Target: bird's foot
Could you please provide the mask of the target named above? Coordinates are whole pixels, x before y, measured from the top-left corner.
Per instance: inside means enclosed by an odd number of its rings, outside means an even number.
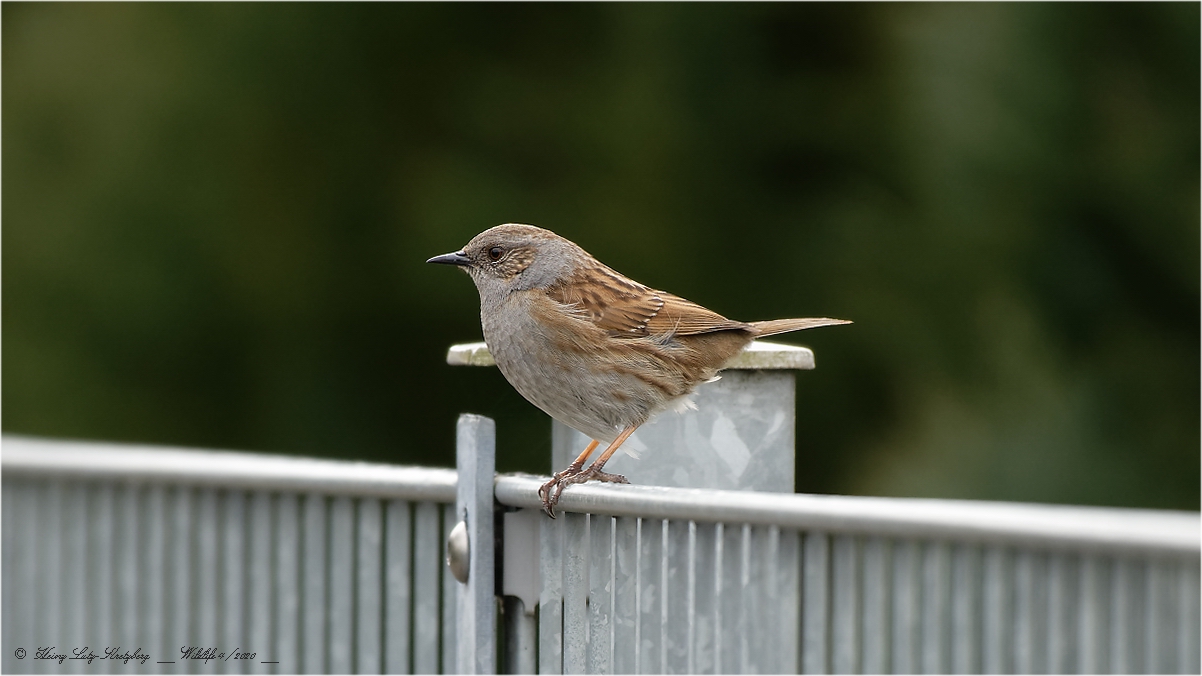
[[[563,481],[581,473],[581,465],[574,463],[563,471],[553,474],[552,478],[540,487],[538,493],[543,505],[543,509],[551,518],[555,519],[554,507],[558,502],[564,486]]]
[[[598,481],[612,483],[629,484],[629,482],[623,475],[604,472],[594,465],[582,470],[577,466],[570,466],[562,472],[553,475],[552,479],[542,485],[539,490],[539,495],[543,503],[543,509],[551,518],[555,518],[554,507],[558,502],[565,487],[569,485],[584,483],[588,481]]]

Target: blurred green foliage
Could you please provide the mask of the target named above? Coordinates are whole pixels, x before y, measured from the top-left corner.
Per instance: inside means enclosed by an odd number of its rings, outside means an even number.
[[[3,429],[8,432],[312,454],[420,464],[451,464],[454,418],[462,410],[498,418],[502,470],[548,471],[549,424],[492,370],[447,367],[443,357],[449,344],[479,339],[476,294],[466,277],[422,262],[501,222],[529,222],[556,230],[630,276],[743,320],[829,314],[857,324],[792,336],[816,349],[819,369],[798,375],[798,490],[1199,508],[1199,81],[1199,4],[1177,4],[223,4],[3,4]]]

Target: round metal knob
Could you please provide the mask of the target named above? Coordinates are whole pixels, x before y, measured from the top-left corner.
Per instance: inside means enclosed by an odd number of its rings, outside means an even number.
[[[448,535],[446,560],[452,574],[460,583],[467,583],[469,575],[469,566],[470,545],[465,521],[459,521]]]

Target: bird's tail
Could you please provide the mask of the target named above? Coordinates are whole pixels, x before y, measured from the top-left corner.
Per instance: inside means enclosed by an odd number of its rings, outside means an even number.
[[[751,322],[750,324],[755,332],[756,337],[762,337],[818,327],[853,323],[848,320],[825,318],[796,318]]]

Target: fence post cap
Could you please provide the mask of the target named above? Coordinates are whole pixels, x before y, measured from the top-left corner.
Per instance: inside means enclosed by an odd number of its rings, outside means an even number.
[[[730,360],[725,367],[731,369],[756,370],[811,370],[815,368],[814,353],[808,348],[800,346],[768,341],[754,341],[742,352]],[[448,351],[446,360],[449,365],[480,366],[495,366],[495,362],[484,342],[454,344]]]

